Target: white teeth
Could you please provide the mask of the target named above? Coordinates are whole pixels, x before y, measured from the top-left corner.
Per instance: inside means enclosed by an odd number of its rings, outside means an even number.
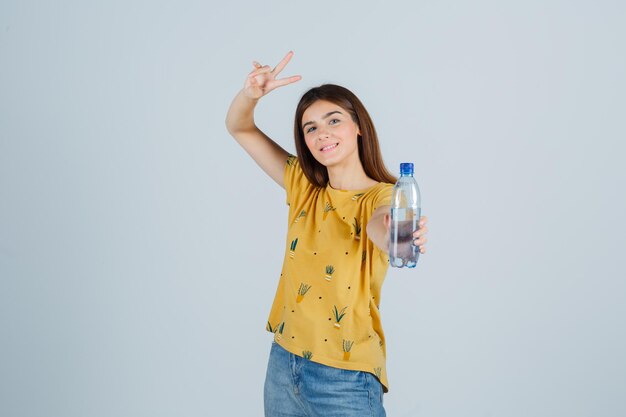
[[[334,145],[330,145],[325,147],[320,150],[322,151],[326,151],[333,148],[337,146],[339,144],[332,144]]]

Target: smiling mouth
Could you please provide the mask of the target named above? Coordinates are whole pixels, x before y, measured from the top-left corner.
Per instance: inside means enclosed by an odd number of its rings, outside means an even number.
[[[326,152],[335,149],[338,145],[338,143],[333,144],[329,145],[328,145],[320,149],[321,152]]]

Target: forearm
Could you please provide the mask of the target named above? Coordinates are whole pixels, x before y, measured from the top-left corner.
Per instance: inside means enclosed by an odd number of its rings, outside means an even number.
[[[371,218],[366,227],[368,237],[382,252],[388,253],[389,241],[389,231],[385,225],[384,220],[385,219],[384,215],[379,215]]]
[[[256,126],[254,120],[254,109],[259,99],[252,99],[246,96],[242,89],[234,98],[229,108],[226,118],[226,127],[231,134],[235,132],[248,131],[256,129]]]

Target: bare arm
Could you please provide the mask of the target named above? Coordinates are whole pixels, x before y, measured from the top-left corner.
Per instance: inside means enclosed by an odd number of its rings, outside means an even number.
[[[229,132],[244,149],[267,174],[284,189],[283,174],[288,152],[276,143],[257,127],[254,121],[254,109],[260,98],[274,89],[297,81],[302,77],[294,76],[278,80],[275,78],[289,61],[293,53],[289,52],[273,70],[268,66],[262,66],[255,62],[255,69],[248,75],[244,87],[236,96],[231,104],[226,117],[226,126]]]
[[[278,184],[284,188],[283,174],[288,152],[270,138],[255,125],[253,113],[258,100],[251,99],[245,96],[244,91],[240,91],[232,102],[227,116],[226,123],[228,131],[235,139],[263,170],[266,173]]]
[[[390,205],[379,207],[375,210],[366,227],[368,237],[382,252],[388,253],[389,247],[389,240],[390,236],[389,231],[389,219]]]

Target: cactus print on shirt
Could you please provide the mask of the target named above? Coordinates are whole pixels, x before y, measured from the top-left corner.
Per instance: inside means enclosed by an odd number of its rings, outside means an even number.
[[[275,341],[292,353],[332,367],[370,372],[380,380],[386,393],[388,389],[386,369],[386,345],[379,312],[381,289],[388,267],[388,255],[377,247],[367,236],[366,226],[376,208],[390,204],[393,184],[379,183],[367,189],[346,191],[333,189],[330,185],[320,188],[309,182],[295,156],[290,155],[285,166],[284,181],[286,192],[286,201],[289,207],[288,226],[282,271],[266,328],[275,334]]]

